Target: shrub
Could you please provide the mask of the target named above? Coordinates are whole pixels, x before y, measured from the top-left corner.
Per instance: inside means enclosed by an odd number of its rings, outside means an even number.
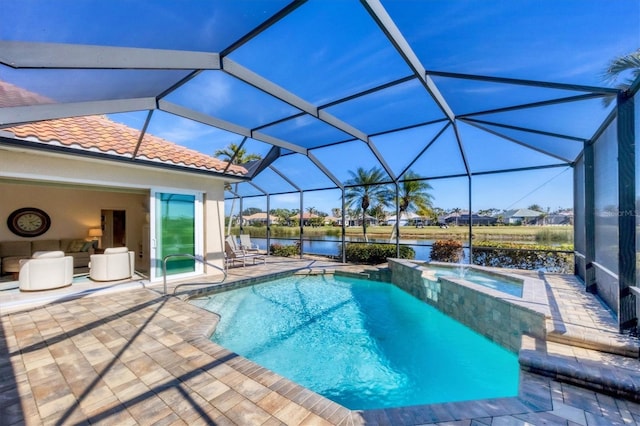
[[[572,242],[573,236],[572,232],[572,228],[560,228],[556,229],[545,229],[538,231],[535,235],[535,240],[538,244],[561,243],[566,244]]]
[[[451,240],[438,240],[433,243],[431,251],[430,258],[433,261],[452,262],[454,263],[462,261],[464,258],[463,247],[461,241]]]
[[[395,258],[397,255],[395,245],[387,244],[352,243],[351,243],[346,243],[345,252],[347,261],[355,263],[374,264],[378,264],[386,262],[388,258]],[[412,247],[404,246],[400,246],[400,258],[405,259],[415,259],[415,252]]]
[[[285,245],[278,243],[274,243],[270,245],[270,254],[275,256],[288,257],[296,256],[300,254],[300,243],[296,242],[295,244],[291,245]]]
[[[511,243],[483,242],[473,243],[472,254],[472,263],[477,265],[531,270],[542,269],[552,272],[570,273],[573,269],[574,264],[573,249],[571,245],[554,246],[536,245]]]

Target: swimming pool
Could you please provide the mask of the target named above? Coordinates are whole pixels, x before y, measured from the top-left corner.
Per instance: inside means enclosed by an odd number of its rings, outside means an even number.
[[[212,340],[239,354],[351,409],[371,409],[510,396],[517,395],[519,368],[517,356],[394,286],[390,284],[330,275],[294,276],[193,300],[192,303],[222,315]]]

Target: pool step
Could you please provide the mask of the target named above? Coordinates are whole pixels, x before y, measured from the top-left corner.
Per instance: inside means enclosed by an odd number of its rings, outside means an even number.
[[[633,358],[640,359],[640,341],[636,338],[629,336],[620,334],[615,331],[608,332],[601,330],[594,330],[588,327],[578,325],[563,323],[559,324],[549,320],[547,323],[547,340],[553,342],[570,345]]]
[[[640,403],[640,360],[636,357],[628,357],[561,343],[539,339],[525,335],[522,339],[522,343],[519,355],[519,361],[522,370],[550,377],[558,381],[571,384]]]

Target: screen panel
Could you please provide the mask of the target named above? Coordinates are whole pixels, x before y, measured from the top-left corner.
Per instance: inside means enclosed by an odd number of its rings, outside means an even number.
[[[265,77],[291,92],[316,105],[321,105],[411,74],[408,67],[359,2],[340,1],[336,2],[311,1],[305,3],[275,25],[253,39],[231,54],[230,58]]]
[[[221,71],[206,71],[200,73],[165,98],[169,101],[183,106],[198,112],[248,128],[254,128],[299,113],[299,110]]]
[[[444,114],[419,81],[415,79],[410,81],[326,108],[328,112],[346,121],[363,132],[370,134],[397,129],[444,118]]]
[[[447,124],[437,123],[426,126],[422,126],[372,137],[372,141],[396,175],[400,175],[406,167],[408,167],[434,140]]]
[[[619,185],[618,178],[617,119],[612,123],[594,144],[594,197],[595,213],[594,217],[595,229],[595,262],[603,267],[595,267],[598,292],[608,305],[617,311],[619,300],[618,280],[619,266],[618,259],[619,255],[618,236],[619,231],[618,222],[619,206],[618,197]]]
[[[288,0],[277,0],[261,1],[258,8],[254,0],[240,0],[216,2],[185,2],[178,0],[163,0],[154,2],[119,0],[47,1],[25,0],[20,2],[7,1],[2,4],[4,16],[11,16],[11,25],[0,25],[0,40],[13,40],[130,47],[135,47],[216,52],[223,50],[288,4]]]

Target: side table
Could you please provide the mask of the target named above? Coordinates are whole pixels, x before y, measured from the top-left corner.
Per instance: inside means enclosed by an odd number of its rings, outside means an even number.
[[[20,260],[29,258],[17,257],[9,257],[2,260],[2,269],[4,272],[8,272],[12,273],[13,280],[17,280],[19,277],[20,264]]]

